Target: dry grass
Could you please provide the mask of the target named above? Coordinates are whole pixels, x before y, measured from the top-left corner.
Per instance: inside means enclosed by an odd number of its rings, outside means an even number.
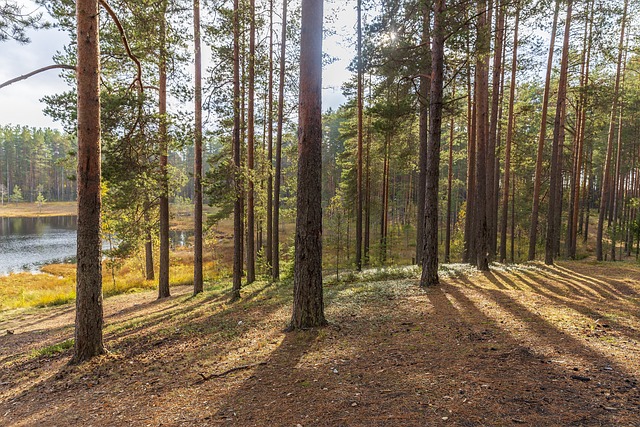
[[[5,310],[23,307],[38,307],[59,305],[67,303],[74,300],[75,296],[75,280],[69,278],[54,276],[47,274],[16,273],[9,276],[0,276],[0,311]]]
[[[75,301],[75,286],[76,268],[75,264],[52,264],[42,267],[42,273],[38,274],[26,273],[18,273],[0,277],[0,312],[18,308],[55,306]],[[143,275],[136,259],[126,261],[121,267],[114,271],[115,278],[106,261],[103,266],[103,291],[105,298],[121,294],[153,289],[157,288],[157,280],[146,280]],[[193,285],[193,254],[186,251],[172,252],[170,271],[170,286]],[[205,281],[210,282],[218,279],[225,274],[224,269],[219,268],[217,263],[207,257],[204,266]]]
[[[77,202],[46,202],[41,207],[36,203],[25,203],[13,203],[0,206],[0,217],[26,217],[49,216],[75,216],[77,213]]]

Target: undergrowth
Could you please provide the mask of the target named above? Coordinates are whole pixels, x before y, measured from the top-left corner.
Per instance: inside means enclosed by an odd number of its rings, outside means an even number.
[[[69,339],[62,342],[39,349],[32,351],[32,357],[52,356],[56,354],[61,353],[73,347],[74,345],[74,339]]]
[[[0,311],[22,308],[35,307],[48,307],[66,304],[74,301],[76,296],[76,267],[72,264],[53,264],[42,267],[42,272],[37,274],[27,273],[17,273],[6,276],[0,276]],[[139,269],[134,265],[134,261],[127,261],[113,276],[110,269],[103,267],[103,294],[105,298],[121,294],[139,292],[157,288],[157,280],[146,280]],[[184,260],[177,256],[172,261],[170,269],[170,286],[193,285],[193,264],[188,259]],[[222,273],[217,272],[213,263],[206,263],[204,269],[206,282],[218,279]]]

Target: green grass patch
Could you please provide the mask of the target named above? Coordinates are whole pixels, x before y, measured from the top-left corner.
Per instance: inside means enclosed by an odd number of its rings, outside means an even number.
[[[32,352],[32,356],[35,357],[53,356],[60,353],[72,348],[74,345],[74,339],[69,339],[62,342],[39,349]]]

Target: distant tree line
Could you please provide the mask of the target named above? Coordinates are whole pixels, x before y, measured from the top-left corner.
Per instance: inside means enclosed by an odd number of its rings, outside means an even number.
[[[76,199],[76,161],[77,143],[76,138],[60,131],[49,129],[40,129],[16,126],[0,126],[0,189],[5,196],[14,194],[16,187],[20,190],[22,200],[15,199],[15,201],[37,202],[39,193],[48,200],[65,201],[71,201]]]

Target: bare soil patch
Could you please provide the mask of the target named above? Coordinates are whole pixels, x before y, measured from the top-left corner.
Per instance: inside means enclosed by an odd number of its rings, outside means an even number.
[[[640,426],[640,267],[629,263],[604,264],[569,262],[551,268],[538,264],[509,267],[498,266],[485,274],[453,265],[439,287],[421,290],[416,279],[339,284],[326,286],[326,312],[331,325],[323,329],[283,334],[288,319],[291,285],[258,283],[245,288],[242,302],[229,306],[226,293],[216,288],[194,298],[187,287],[173,288],[174,297],[157,302],[153,292],[113,297],[105,301],[107,355],[82,366],[67,366],[71,350],[46,355],[41,350],[72,338],[73,306],[0,312],[0,425],[23,426],[184,426],[207,425],[266,426],[480,426],[515,425],[542,426]]]

